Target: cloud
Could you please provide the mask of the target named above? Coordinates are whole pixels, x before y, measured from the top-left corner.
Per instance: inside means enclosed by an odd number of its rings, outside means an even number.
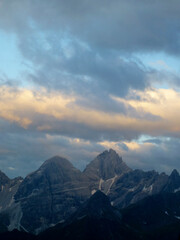
[[[17,0],[2,0],[0,10],[1,28],[8,33],[13,33],[16,37],[18,46],[26,64],[33,68],[26,81],[30,84],[39,84],[49,89],[58,89],[71,93],[72,91],[84,96],[91,95],[101,98],[111,94],[119,96],[124,96],[128,93],[129,89],[135,89],[142,90],[151,85],[152,79],[148,79],[149,74],[154,74],[155,70],[146,69],[143,64],[132,58],[132,53],[140,53],[144,51],[150,52],[153,51],[166,52],[177,55],[179,51],[179,11],[180,5],[177,0],[173,0],[173,3],[168,1],[162,1],[143,2],[135,1],[129,2],[122,0],[118,1],[114,0],[110,2],[99,0],[95,2],[78,0],[75,7],[73,1],[68,1],[68,4],[63,1],[51,0],[53,1],[37,1],[33,4],[27,0],[23,1]],[[169,78],[178,84],[178,80],[170,74]],[[158,82],[163,76],[157,76]]]
[[[99,49],[91,47],[87,44],[71,36],[64,38],[61,34],[56,37],[46,34],[39,38],[39,33],[35,32],[33,36],[23,39],[20,44],[20,48],[25,59],[33,63],[34,71],[29,75],[28,79],[35,84],[38,84],[49,89],[59,89],[65,92],[75,92],[80,95],[85,96],[93,96],[101,98],[106,96],[111,93],[120,96],[126,95],[130,88],[142,90],[149,84],[148,75],[151,71],[147,69],[142,65],[141,66],[132,59],[128,61],[124,60],[119,52],[107,51],[100,51]],[[46,41],[45,47],[42,41]],[[47,43],[49,47],[46,47]]]
[[[58,31],[69,32],[73,35],[82,40],[100,48],[104,48],[124,50],[128,52],[137,51],[164,51],[174,55],[179,54],[180,47],[179,42],[179,25],[180,27],[179,15],[180,5],[178,0],[172,0],[170,3],[168,0],[152,1],[151,2],[134,0],[135,1],[116,0],[110,1],[112,2],[99,0],[95,2],[79,0],[75,2],[71,0],[67,2],[60,0],[54,0],[50,1],[46,0],[42,1],[41,0],[30,2],[27,0],[23,1],[19,0],[1,0],[0,14],[1,18],[1,22],[0,26],[7,31],[13,31],[20,34],[28,33],[34,24],[44,31]]]
[[[179,85],[179,76],[171,71],[163,60],[154,63],[160,67],[145,67],[142,61],[137,58],[138,54],[164,53],[178,59],[180,51],[179,31],[180,25],[180,5],[179,0],[140,1],[136,0],[131,1],[119,0],[106,1],[99,0],[95,1],[73,0],[66,1],[58,0],[23,0],[0,0],[0,31],[7,35],[7,39],[11,36],[21,55],[19,59],[25,67],[19,75],[19,79],[8,79],[5,74],[1,72],[0,85],[0,136],[2,140],[0,148],[0,159],[1,165],[11,176],[15,176],[18,172],[23,176],[40,165],[42,161],[58,153],[68,157],[81,168],[98,153],[108,147],[114,146],[118,151],[122,152],[132,167],[136,165],[145,169],[153,167],[168,171],[173,166],[179,166],[177,152],[179,144],[180,130],[179,124],[180,116],[178,112],[180,99],[177,89]],[[144,134],[149,135],[150,139],[140,144],[137,139]],[[158,83],[158,88],[163,84],[176,88],[176,91],[172,89],[153,89]],[[173,154],[168,145],[175,146]],[[171,162],[171,155],[175,157]],[[168,137],[172,138],[170,140],[164,139]],[[15,171],[10,171],[10,166]]]
[[[92,106],[86,107],[86,100],[84,105],[82,96],[80,105],[79,103],[77,95],[66,95],[57,91],[48,91],[44,89],[34,90],[29,90],[21,88],[15,88],[4,86],[0,88],[0,108],[1,106],[0,118],[15,124],[17,129],[22,128],[28,131],[36,131],[53,134],[57,134],[71,137],[75,137],[89,140],[93,139],[97,141],[101,139],[107,140],[129,140],[137,138],[143,134],[154,136],[180,136],[180,128],[179,126],[180,116],[177,111],[180,107],[180,97],[179,93],[171,89],[148,89],[144,92],[140,91],[132,91],[126,99],[113,96],[111,96],[112,109],[108,108],[104,109]],[[120,105],[119,109],[117,108],[118,104]],[[115,108],[112,107],[114,102]]]

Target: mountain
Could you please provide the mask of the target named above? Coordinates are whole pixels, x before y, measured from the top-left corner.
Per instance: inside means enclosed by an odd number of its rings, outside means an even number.
[[[56,240],[92,240],[90,239],[99,240],[110,240],[114,239],[123,240],[157,240],[161,239],[166,240],[176,240],[180,238],[180,192],[172,193],[164,192],[151,196],[149,196],[142,200],[123,209],[119,210],[111,205],[108,197],[100,191],[98,191],[81,205],[64,223],[60,223],[55,226],[48,229],[36,236],[24,232],[20,232],[16,230],[0,234],[0,239],[12,240],[15,239],[20,240],[24,239],[35,240],[47,240],[51,239]]]
[[[1,170],[0,173],[0,191],[2,191],[4,187],[4,185],[9,183],[10,181],[10,180]]]
[[[17,220],[19,213],[19,208],[16,203],[15,205],[14,197],[20,185],[23,180],[21,177],[18,177],[14,179],[9,179],[5,174],[0,171],[0,183],[1,187],[0,196],[0,232],[5,231],[13,229],[15,227],[16,227]],[[12,229],[10,224],[11,220],[14,222]]]
[[[37,234],[42,231],[61,222],[65,222],[89,197],[100,190],[109,197],[112,205],[118,209],[122,209],[147,197],[162,193],[175,193],[180,191],[180,175],[175,169],[170,176],[163,173],[160,174],[154,171],[145,172],[141,170],[132,170],[127,166],[114,150],[111,149],[100,154],[87,166],[83,172],[75,168],[67,159],[57,156],[45,161],[39,169],[28,175],[25,179],[19,178],[12,180],[0,173],[2,181],[0,183],[2,187],[0,193],[0,231],[17,229]]]
[[[176,240],[180,238],[180,192],[173,193],[169,193],[163,192],[164,193],[157,194],[146,198],[142,200],[135,204],[131,205],[127,208],[121,210],[122,217],[122,221],[129,226],[136,229],[140,233],[144,232],[147,239],[151,239]]]
[[[109,196],[113,205],[122,208],[134,203],[150,195],[153,195],[158,193],[161,192],[167,183],[169,178],[164,172],[160,174],[154,171],[151,171],[145,172],[141,170],[134,170],[126,173],[122,175],[117,177],[116,181],[114,183],[111,187],[111,189],[109,193]]]
[[[99,191],[97,191],[92,197],[83,204],[71,218],[67,220],[67,222],[63,225],[58,225],[46,231],[40,235],[38,239],[43,240],[52,239],[57,240],[55,239],[70,240],[85,240],[83,239],[89,240],[93,239],[104,240],[118,239],[121,240],[136,239],[140,239],[133,230],[122,224],[121,219],[121,215],[118,210],[112,207],[108,198],[106,195]]]
[[[180,191],[180,176],[177,170],[175,169],[174,169],[169,177],[167,182],[162,191],[167,192],[176,192]]]
[[[0,234],[0,239],[5,240],[35,240],[37,239],[36,236],[33,235],[25,232],[21,232],[16,229],[10,232],[5,232]]]
[[[28,175],[24,180],[20,186],[15,196],[15,202],[20,204],[22,212],[22,216],[20,220],[20,223],[26,231],[37,233],[60,221],[63,221],[70,215],[79,207],[81,203],[85,201],[91,194],[89,187],[88,179],[66,159],[61,157],[56,156],[44,162],[44,164],[36,171]]]
[[[93,161],[88,164],[84,171],[84,172],[90,179],[97,180],[99,179],[106,180],[113,178],[118,175],[120,175],[131,170],[122,160],[119,156],[114,150],[110,149],[109,151],[105,151],[97,156]]]

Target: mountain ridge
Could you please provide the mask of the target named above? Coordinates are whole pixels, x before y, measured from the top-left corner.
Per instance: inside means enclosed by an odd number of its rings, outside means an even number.
[[[180,179],[178,171],[174,170],[170,176],[163,173],[159,174],[158,172],[152,171],[145,172],[142,170],[132,170],[127,166],[114,150],[110,149],[109,151],[105,151],[97,156],[91,163],[89,163],[83,172],[74,167],[72,163],[63,157],[55,156],[47,160],[35,171],[26,176],[25,179],[18,180],[16,185],[11,190],[11,186],[7,184],[5,189],[0,194],[0,216],[5,210],[11,216],[8,228],[11,230],[15,228],[19,229],[23,228],[32,233],[38,233],[55,224],[61,221],[66,221],[70,215],[74,213],[82,204],[96,192],[100,190],[107,195],[114,206],[120,209],[135,203],[146,197],[163,192],[174,192],[180,190]],[[6,205],[3,203],[7,201]]]

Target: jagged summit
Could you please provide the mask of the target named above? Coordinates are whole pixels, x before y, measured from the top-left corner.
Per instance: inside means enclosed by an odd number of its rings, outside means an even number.
[[[119,221],[121,219],[121,215],[119,211],[117,212],[115,208],[111,206],[110,200],[109,199],[104,193],[99,190],[91,196],[78,210],[74,216],[71,220],[72,221],[74,221],[76,219],[80,219],[84,217],[100,219],[102,218],[111,219],[115,219]]]
[[[175,168],[170,175],[170,178],[175,178],[180,177],[179,173]]]
[[[175,192],[180,191],[180,176],[177,170],[175,169],[174,169],[169,177],[167,182],[163,189],[163,191],[168,192]]]
[[[10,182],[10,179],[5,175],[6,174],[1,171],[0,172],[0,187],[5,184],[6,184]],[[0,190],[1,192],[1,188]]]
[[[108,208],[112,207],[111,206],[109,199],[102,191],[99,190],[95,192],[90,198],[87,203],[86,208],[87,206],[89,210],[96,211],[94,210],[98,211],[105,207]]]
[[[90,177],[90,178],[95,179],[101,178],[104,180],[106,180],[115,177],[116,175],[120,175],[131,170],[123,161],[121,157],[112,149],[111,148],[108,152],[107,150],[97,156],[93,161],[89,163],[84,171],[84,173]]]

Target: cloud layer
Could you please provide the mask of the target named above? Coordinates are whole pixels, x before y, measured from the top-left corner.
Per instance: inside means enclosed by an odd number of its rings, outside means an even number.
[[[166,51],[172,54],[179,54],[180,47],[179,44],[179,37],[180,15],[179,17],[180,4],[178,0],[173,0],[170,2],[167,0],[137,1],[139,0],[127,1],[123,0],[103,1],[102,0],[94,1],[86,0],[88,1],[79,0],[75,2],[71,0],[67,2],[60,0],[45,1],[38,0],[34,1],[8,0],[7,1],[1,0],[0,11],[1,27],[8,31],[14,31],[19,34],[27,34],[34,24],[43,30],[48,31],[52,30],[57,32],[58,31],[69,32],[78,38],[83,39],[83,41],[88,42],[92,45],[104,48],[120,49],[129,52],[143,50],[148,51],[155,50]]]
[[[180,129],[179,125],[180,117],[179,72],[174,70],[164,61],[162,56],[171,57],[176,65],[175,69],[179,69],[180,39],[180,4],[179,0],[158,0],[146,1],[133,0],[129,1],[121,0],[104,1],[74,0],[65,1],[59,0],[0,0],[0,33],[13,41],[13,49],[11,53],[6,43],[6,49],[1,48],[6,59],[0,58],[9,68],[10,76],[5,67],[0,74],[0,158],[1,168],[11,176],[24,175],[38,166],[47,158],[57,154],[65,155],[81,169],[99,152],[109,147],[114,147],[120,154],[124,156],[130,166],[146,169],[153,168],[168,172],[175,167],[179,169],[178,156]],[[16,58],[10,55],[16,53],[18,70],[14,70],[7,60]],[[143,56],[149,56],[150,64],[145,63]],[[13,76],[12,72],[19,72],[19,76]],[[142,137],[146,136],[145,140],[139,142]]]

